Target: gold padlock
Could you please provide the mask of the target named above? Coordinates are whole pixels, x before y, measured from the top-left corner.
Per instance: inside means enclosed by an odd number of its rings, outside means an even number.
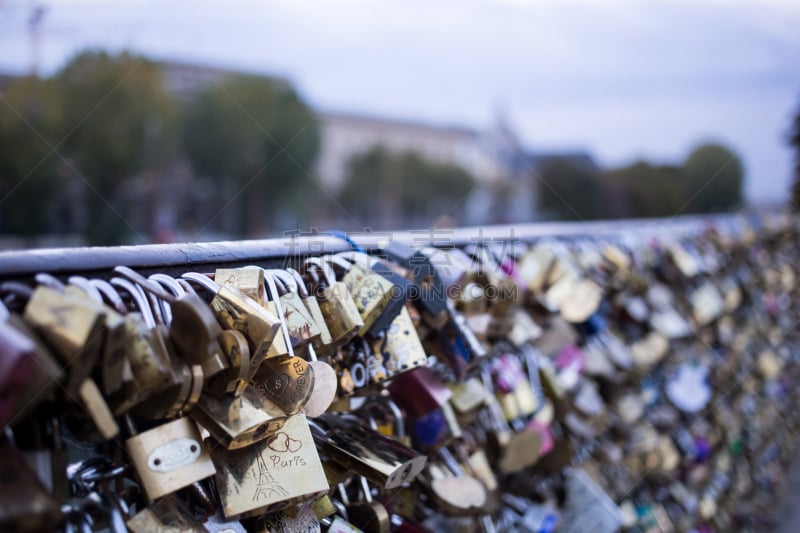
[[[76,394],[84,381],[92,371],[100,355],[104,336],[103,322],[105,315],[96,306],[89,304],[85,301],[44,286],[38,286],[34,291],[24,310],[23,318],[41,337],[66,364],[68,372],[66,383],[67,388],[71,393]]]
[[[323,260],[340,267],[344,273],[342,280],[350,292],[363,321],[363,325],[358,334],[364,336],[369,331],[388,305],[392,298],[392,292],[394,285],[386,279],[368,268],[356,262],[350,262],[340,256],[326,256]]]
[[[189,510],[177,497],[168,495],[149,505],[140,511],[125,523],[132,533],[150,533],[154,532],[185,533],[203,533],[207,531],[200,522],[196,520]]]
[[[399,373],[424,365],[427,361],[427,354],[420,339],[415,326],[411,319],[408,309],[404,307],[385,332],[384,337],[378,337],[372,341],[373,353],[379,355],[387,372],[387,377],[392,377]]]
[[[188,414],[205,428],[220,445],[231,450],[249,446],[268,437],[280,430],[287,419],[283,412],[275,406],[268,413],[264,408],[269,404],[250,388],[246,388],[240,396],[224,395],[217,396],[206,393],[202,394],[198,403]]]
[[[157,499],[215,474],[216,471],[196,425],[190,418],[182,417],[138,434],[130,422],[130,417],[125,418],[130,423],[129,431],[133,434],[124,444],[145,493],[149,499]]]
[[[182,278],[199,284],[214,294],[211,305],[220,324],[226,329],[232,329],[242,332],[247,338],[250,346],[251,364],[249,379],[254,375],[261,363],[267,356],[280,325],[278,317],[266,309],[255,300],[251,299],[233,286],[217,284],[205,276],[195,273],[185,273]]]
[[[280,270],[271,270],[266,272],[266,276],[270,276],[274,280],[279,293],[276,297],[279,299],[284,319],[292,345],[295,349],[303,351],[308,344],[318,344],[321,332],[301,297],[299,287],[294,279],[288,272]]]
[[[290,274],[296,281],[298,290],[302,301],[308,310],[309,314],[313,319],[320,334],[318,338],[312,341],[316,354],[321,357],[328,357],[335,353],[337,346],[333,339],[326,323],[317,299],[314,295],[309,294],[306,287],[305,282],[299,272],[291,268],[287,268],[286,272]]]
[[[329,488],[305,415],[301,414],[290,416],[281,430],[265,441],[239,450],[229,451],[220,446],[212,446],[211,455],[217,467],[216,485],[226,518],[258,515],[279,510],[298,502],[315,498],[328,492]]]
[[[315,268],[309,268],[310,265],[319,269],[323,274],[326,281],[326,286],[316,284],[315,289],[315,295],[318,296],[319,306],[334,342],[340,346],[345,344],[358,334],[364,326],[363,320],[350,292],[345,284],[336,280],[335,274],[328,264],[317,258],[311,258],[306,261],[307,270],[313,277],[317,276]]]

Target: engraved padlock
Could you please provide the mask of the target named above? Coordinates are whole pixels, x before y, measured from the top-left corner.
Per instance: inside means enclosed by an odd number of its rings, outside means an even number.
[[[135,469],[137,476],[148,499],[156,499],[188,486],[195,482],[214,475],[216,471],[196,425],[190,418],[182,417],[138,434],[127,414],[128,430],[132,435],[125,441],[125,448]]]
[[[301,414],[290,416],[282,429],[268,439],[254,445],[238,450],[225,450],[222,446],[211,446],[211,455],[217,467],[216,484],[224,515],[228,518],[243,516],[255,516],[282,509],[298,502],[316,498],[328,492],[329,488],[305,415]]]
[[[327,357],[335,353],[337,346],[332,337],[320,307],[319,302],[315,295],[308,293],[305,281],[298,271],[287,267],[286,272],[290,274],[296,282],[299,294],[310,315],[313,319],[320,333],[318,338],[312,340],[316,354],[321,357]]]
[[[364,323],[359,331],[359,335],[364,336],[368,333],[374,333],[373,328],[383,313],[391,310],[393,289],[394,285],[383,277],[371,271],[368,267],[356,262],[352,262],[339,255],[335,256],[326,256],[322,259],[333,267],[339,269],[341,273],[340,278],[350,293]]]
[[[307,345],[319,344],[321,332],[314,318],[309,311],[302,298],[297,282],[290,273],[280,270],[268,270],[264,275],[272,277],[280,294],[273,296],[279,299],[290,339],[295,350],[304,353]]]
[[[372,341],[373,352],[379,356],[389,378],[425,364],[427,360],[427,355],[408,310],[404,307],[390,325],[381,334]]]
[[[132,533],[148,533],[156,531],[162,532],[189,533],[203,533],[207,531],[200,522],[196,520],[190,510],[177,496],[168,495],[142,509],[125,523]]]
[[[314,294],[317,298],[325,321],[327,325],[334,343],[340,346],[347,343],[360,332],[364,325],[361,315],[346,284],[336,280],[335,274],[330,266],[318,258],[310,258],[305,263],[306,271],[313,277],[317,276],[317,270],[321,271],[326,282],[322,285],[318,277],[314,289]]]

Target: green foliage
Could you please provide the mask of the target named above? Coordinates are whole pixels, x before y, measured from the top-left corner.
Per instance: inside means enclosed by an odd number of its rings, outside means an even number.
[[[681,168],[684,175],[684,193],[686,197],[686,212],[706,213],[731,210],[740,207],[742,200],[743,166],[738,156],[732,151],[725,147],[718,144],[705,144],[698,147],[691,152]]]
[[[47,229],[59,185],[56,173],[58,157],[53,153],[50,146],[59,120],[59,107],[55,101],[55,88],[53,83],[32,77],[28,77],[17,81],[5,91],[0,99],[0,231],[27,236],[39,234]]]
[[[196,95],[183,110],[181,130],[184,148],[197,173],[215,179],[230,203],[226,208],[241,212],[241,229],[253,234],[265,231],[271,215],[277,210],[294,211],[301,207],[298,198],[304,194],[308,197],[316,189],[310,173],[319,145],[319,133],[314,115],[294,91],[265,78],[252,76],[237,76],[226,80]]]
[[[79,180],[87,189],[85,195],[91,215],[91,222],[86,229],[90,241],[99,244],[110,244],[124,239],[132,230],[127,219],[127,202],[120,202],[125,183],[145,169],[155,169],[173,154],[175,134],[175,107],[165,90],[159,67],[143,58],[124,53],[114,56],[101,52],[84,52],[72,59],[56,77],[62,114],[61,135],[65,139],[61,151],[71,160],[64,170],[72,180]]]
[[[622,212],[612,213],[616,216],[639,217],[673,216],[679,213],[685,204],[683,176],[680,169],[670,166],[655,166],[645,162],[638,162],[632,165],[608,172],[607,175],[608,185],[619,191],[622,197],[619,208]]]
[[[604,215],[604,203],[603,199],[604,189],[599,170],[592,165],[574,161],[567,157],[554,157],[543,165],[534,179],[538,179],[538,208],[545,218],[563,220],[582,220],[599,218]]]
[[[349,174],[338,198],[341,204],[360,221],[379,224],[383,221],[391,225],[399,220],[430,221],[439,216],[450,215],[474,186],[474,178],[459,166],[431,162],[412,152],[401,154],[391,154],[381,147],[377,147],[351,161]]]

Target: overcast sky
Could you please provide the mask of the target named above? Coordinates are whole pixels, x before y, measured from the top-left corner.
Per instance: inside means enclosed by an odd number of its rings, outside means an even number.
[[[791,115],[800,105],[800,1],[780,0],[551,0],[406,0],[402,2],[311,0],[264,1],[152,0],[0,0],[0,71],[26,72],[32,60],[27,23],[33,4],[49,6],[42,28],[41,71],[47,75],[60,67],[70,55],[82,48],[130,49],[156,57],[284,75],[292,79],[311,104],[320,109],[354,111],[429,122],[488,127],[497,109],[503,109],[526,146],[533,150],[588,149],[604,165],[622,165],[642,157],[659,162],[680,162],[695,143],[717,140],[737,149],[745,162],[748,197],[756,200],[783,199],[790,183],[792,153],[785,143]]]

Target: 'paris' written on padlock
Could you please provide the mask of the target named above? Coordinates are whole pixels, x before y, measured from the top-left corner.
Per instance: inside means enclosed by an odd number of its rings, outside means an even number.
[[[226,518],[242,516],[254,516],[278,510],[298,502],[318,497],[330,489],[304,414],[297,414],[289,418],[281,430],[265,441],[236,451],[228,451],[221,447],[212,447],[212,457],[217,467],[216,483]]]

